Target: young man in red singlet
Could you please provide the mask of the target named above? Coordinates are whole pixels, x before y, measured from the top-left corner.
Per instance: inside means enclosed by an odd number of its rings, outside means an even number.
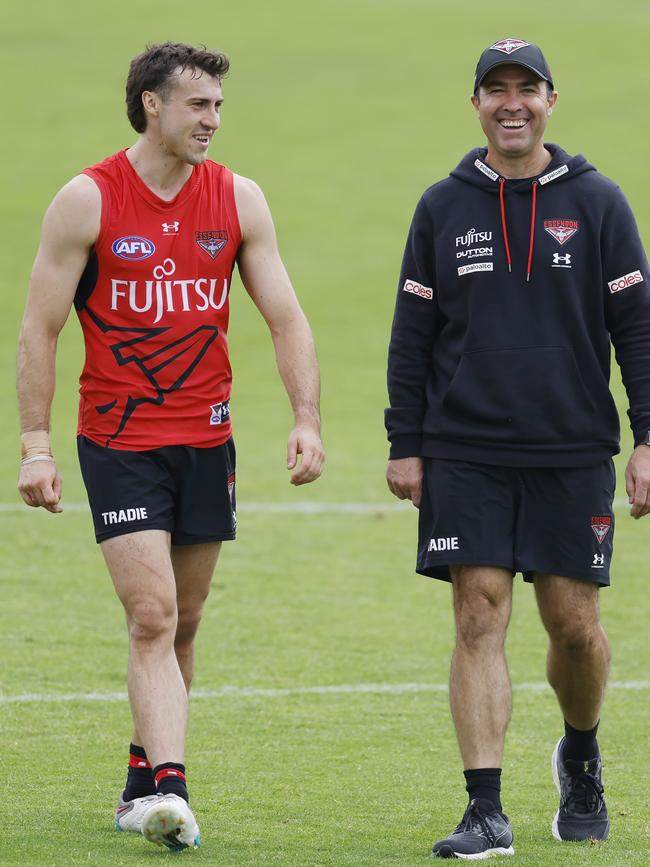
[[[22,428],[22,459],[19,489],[26,504],[60,513],[61,481],[50,447],[49,428],[58,335],[74,302],[85,338],[86,358],[81,380],[77,447],[98,541],[126,616],[130,643],[128,681],[134,728],[127,781],[116,811],[117,829],[142,832],[147,839],[176,850],[199,845],[199,829],[188,804],[184,759],[188,696],[194,668],[194,641],[222,541],[236,536],[235,459],[229,408],[231,381],[227,339],[229,287],[235,261],[247,290],[271,330],[280,373],[296,418],[288,440],[288,466],[295,486],[319,477],[324,460],[319,417],[319,374],[311,332],[279,255],[272,218],[258,185],[207,159],[209,145],[220,124],[221,82],[230,65],[225,55],[181,44],[152,45],[132,61],[127,83],[127,113],[139,137],[135,144],[77,175],[56,195],[45,217],[22,328],[18,360],[18,389]]]

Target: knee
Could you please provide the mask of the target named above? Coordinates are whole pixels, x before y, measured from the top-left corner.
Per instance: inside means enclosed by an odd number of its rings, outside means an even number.
[[[570,656],[580,656],[590,652],[594,647],[607,641],[598,619],[584,618],[578,616],[574,612],[567,616],[560,614],[546,618],[544,624],[552,645],[557,651]]]
[[[177,614],[175,605],[154,599],[149,599],[137,602],[127,614],[130,639],[132,643],[146,644],[168,640],[172,640],[176,630]]]
[[[457,596],[455,607],[457,634],[457,641],[470,648],[491,643],[502,645],[505,639],[510,609],[509,600],[504,600],[486,590],[474,589],[468,594],[461,593]]]
[[[175,642],[177,649],[192,644],[198,630],[202,617],[203,604],[199,606],[185,607],[179,609],[176,629]]]

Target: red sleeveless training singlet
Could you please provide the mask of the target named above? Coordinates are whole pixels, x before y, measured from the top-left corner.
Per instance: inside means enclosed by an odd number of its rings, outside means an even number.
[[[234,196],[233,175],[227,168],[209,160],[193,169],[192,175],[172,202],[166,202],[154,194],[136,173],[123,150],[85,171],[101,190],[102,212],[100,232],[74,300],[85,340],[86,358],[81,376],[78,433],[100,445],[123,450],[146,450],[169,445],[214,446],[224,443],[231,435],[229,406],[231,378],[227,339],[230,281],[241,238]]]

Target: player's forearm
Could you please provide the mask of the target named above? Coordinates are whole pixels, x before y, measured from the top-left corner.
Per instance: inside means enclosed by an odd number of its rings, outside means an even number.
[[[37,431],[50,431],[50,413],[55,387],[55,364],[57,337],[50,334],[24,328],[20,338],[17,360],[17,389],[20,419],[22,432]]]
[[[272,332],[278,368],[292,407],[296,424],[308,424],[320,432],[320,376],[313,338],[306,318],[301,314],[280,327],[272,328]]]

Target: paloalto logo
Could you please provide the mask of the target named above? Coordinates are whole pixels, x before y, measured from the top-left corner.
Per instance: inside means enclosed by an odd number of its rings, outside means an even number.
[[[146,313],[155,309],[154,324],[159,322],[163,313],[181,311],[187,312],[194,310],[201,312],[209,309],[218,310],[222,309],[227,301],[229,285],[227,278],[220,279],[214,278],[169,279],[176,273],[176,263],[170,258],[166,258],[163,263],[154,267],[152,273],[154,279],[144,281],[111,279],[111,310],[118,310],[121,304],[126,303],[131,310],[137,313]]]

